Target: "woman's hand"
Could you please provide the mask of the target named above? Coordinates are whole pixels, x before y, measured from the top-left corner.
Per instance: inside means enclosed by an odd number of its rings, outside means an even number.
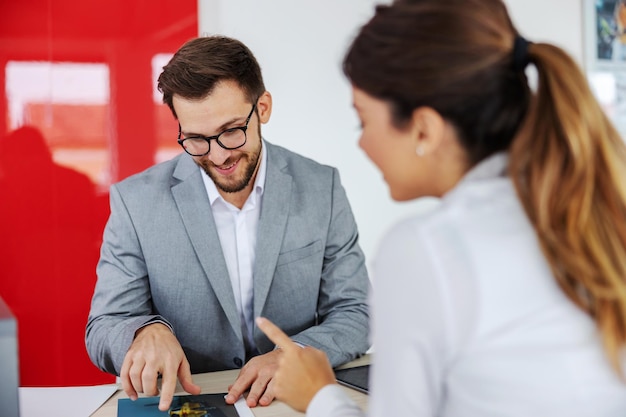
[[[315,395],[320,389],[327,385],[336,383],[334,373],[324,352],[310,347],[302,347],[293,342],[289,337],[270,321],[264,318],[257,318],[256,322],[258,327],[267,335],[269,339],[284,352],[280,356],[278,369],[273,377],[274,393],[279,400],[286,403],[297,411],[304,412]]]

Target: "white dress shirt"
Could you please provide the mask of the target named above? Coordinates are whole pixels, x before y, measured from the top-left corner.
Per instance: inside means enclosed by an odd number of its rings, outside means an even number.
[[[508,157],[499,153],[476,166],[430,213],[404,220],[390,230],[381,243],[373,265],[373,339],[375,348],[370,383],[369,415],[377,417],[402,416],[487,417],[527,416],[626,417],[626,386],[612,369],[604,353],[598,332],[591,318],[569,301],[557,284],[541,251],[536,234],[522,208],[511,180],[504,175]],[[308,407],[307,417],[363,415],[335,384],[321,390]]]
[[[207,191],[220,242],[227,266],[235,298],[236,307],[241,319],[241,328],[248,358],[257,353],[256,345],[253,338],[254,321],[253,312],[253,273],[257,236],[257,227],[261,211],[262,199],[266,173],[266,151],[264,145],[261,151],[259,166],[252,191],[241,209],[225,201],[210,178],[201,168],[203,181]]]

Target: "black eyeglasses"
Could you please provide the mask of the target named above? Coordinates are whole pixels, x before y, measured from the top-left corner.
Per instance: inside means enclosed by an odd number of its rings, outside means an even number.
[[[217,135],[211,136],[206,136],[196,135],[180,139],[182,134],[179,122],[178,142],[189,155],[196,156],[204,156],[210,152],[210,141],[214,140],[223,148],[229,150],[233,150],[244,146],[247,140],[247,133],[248,124],[256,107],[255,103],[246,119],[244,126],[234,127],[225,130]]]

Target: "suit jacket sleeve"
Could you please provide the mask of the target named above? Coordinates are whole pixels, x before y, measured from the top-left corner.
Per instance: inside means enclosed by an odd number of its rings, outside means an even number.
[[[103,244],[97,269],[98,276],[106,276],[107,280],[99,279],[96,284],[86,330],[86,345],[90,358],[101,370],[119,375],[125,355],[138,329],[154,321],[160,321],[172,328],[163,317],[152,314],[151,298],[146,265],[136,233],[124,202],[115,185],[110,188],[111,214],[104,232]]]

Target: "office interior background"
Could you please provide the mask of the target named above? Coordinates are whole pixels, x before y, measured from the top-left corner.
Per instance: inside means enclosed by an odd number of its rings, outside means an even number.
[[[272,119],[263,129],[265,139],[322,162],[338,167],[360,229],[361,245],[370,261],[383,232],[403,215],[435,205],[434,199],[400,204],[391,201],[381,175],[358,148],[359,123],[351,104],[350,87],[340,71],[341,57],[358,26],[369,18],[379,1],[369,0],[107,0],[26,0],[18,2],[2,1],[0,8],[0,292],[18,320],[20,385],[25,386],[70,386],[113,382],[114,377],[101,372],[89,361],[84,345],[84,334],[103,229],[109,213],[108,186],[182,151],[176,142],[177,124],[156,89],[156,78],[169,58],[185,41],[200,34],[223,34],[239,38],[251,48],[261,65],[267,87],[274,99]],[[587,13],[594,8],[592,0],[505,0],[520,31],[532,41],[551,41],[566,49],[585,68]],[[609,105],[615,100],[616,78],[600,74],[593,79],[599,94]]]

